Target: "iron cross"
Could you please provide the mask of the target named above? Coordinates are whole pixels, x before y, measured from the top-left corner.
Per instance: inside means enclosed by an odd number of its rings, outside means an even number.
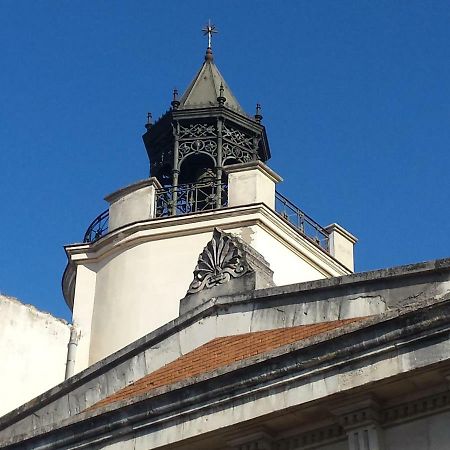
[[[202,29],[203,33],[203,35],[208,35],[208,48],[211,48],[211,42],[212,34],[219,32],[216,29],[215,25],[211,24],[211,22],[212,21],[208,20],[208,24]]]

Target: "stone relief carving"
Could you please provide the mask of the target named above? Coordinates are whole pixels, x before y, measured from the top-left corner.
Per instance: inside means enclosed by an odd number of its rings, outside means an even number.
[[[226,282],[233,278],[238,278],[248,273],[251,269],[246,259],[244,250],[238,240],[216,228],[214,228],[212,240],[208,243],[199,257],[197,265],[194,271],[194,279],[190,285],[187,294],[192,294]]]

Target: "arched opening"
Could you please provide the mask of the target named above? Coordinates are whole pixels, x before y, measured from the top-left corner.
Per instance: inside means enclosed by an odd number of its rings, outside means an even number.
[[[182,163],[180,169],[179,180],[179,184],[195,183],[202,180],[209,178],[214,175],[215,162],[209,155],[203,154],[195,154],[187,157]]]
[[[177,190],[177,199],[178,207],[187,212],[198,212],[217,208],[218,201],[217,197],[218,193],[218,187],[216,182],[215,163],[211,157],[205,154],[195,154],[187,157],[182,163],[180,168],[179,183]]]
[[[170,165],[166,164],[158,171],[156,177],[163,187],[164,186],[168,186],[172,185],[172,169]]]

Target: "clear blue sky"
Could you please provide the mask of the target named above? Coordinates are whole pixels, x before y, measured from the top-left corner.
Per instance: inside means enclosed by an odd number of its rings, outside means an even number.
[[[210,16],[220,32],[213,42],[216,63],[243,107],[251,114],[257,101],[261,102],[273,156],[269,165],[285,179],[278,189],[323,225],[336,221],[357,236],[356,269],[361,271],[450,256],[449,244],[450,44],[450,4],[449,0],[359,1],[112,1],[0,1],[0,152],[1,174],[0,292],[69,319],[59,285],[66,261],[63,245],[80,241],[89,222],[106,207],[104,195],[148,175],[148,161],[141,139],[147,110],[157,117],[168,108],[173,87],[184,90],[202,63],[206,43],[200,30]]]

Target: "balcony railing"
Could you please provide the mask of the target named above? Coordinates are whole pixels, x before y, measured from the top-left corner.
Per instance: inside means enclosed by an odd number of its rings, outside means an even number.
[[[85,233],[83,240],[84,243],[88,243],[96,241],[108,232],[109,218],[109,210],[107,210],[98,215],[94,220],[89,226]]]
[[[300,209],[277,191],[276,196],[275,209],[277,213],[303,234],[326,251],[329,251],[329,235],[327,231]]]
[[[169,186],[156,191],[156,217],[166,217],[176,215],[182,215],[219,209],[227,206],[228,194],[226,184],[212,181],[193,184],[184,184],[177,187]],[[329,252],[329,236],[326,230],[281,194],[276,191],[275,211],[285,220],[310,240],[325,250]],[[83,242],[87,243],[96,241],[108,232],[109,213],[107,209],[91,223],[85,234]]]
[[[181,215],[217,209],[227,206],[227,185],[224,183],[219,183],[214,181],[180,185],[176,187],[170,186],[157,190],[156,195],[156,217],[165,217],[175,215]]]

